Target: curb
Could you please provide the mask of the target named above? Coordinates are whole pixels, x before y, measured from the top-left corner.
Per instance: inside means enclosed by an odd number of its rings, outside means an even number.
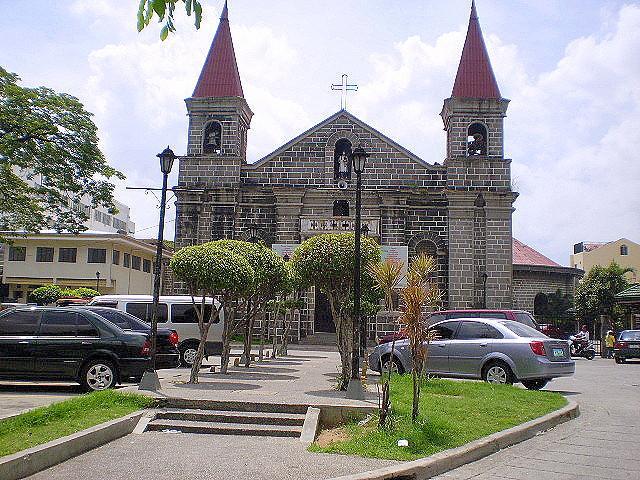
[[[392,479],[415,480],[428,479],[469,463],[473,462],[528,439],[533,437],[540,432],[545,431],[579,416],[579,407],[575,401],[567,399],[568,403],[565,407],[541,417],[503,431],[492,434],[459,447],[441,452],[425,458],[375,470],[344,476],[336,477],[331,480],[379,480]]]
[[[17,480],[34,474],[100,446],[122,437],[132,432],[145,412],[139,411],[117,419],[103,423],[61,438],[0,458],[0,478],[4,480]]]

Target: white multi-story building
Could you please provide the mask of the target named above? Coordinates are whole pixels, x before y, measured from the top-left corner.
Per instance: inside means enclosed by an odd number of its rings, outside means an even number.
[[[156,247],[151,244],[120,233],[88,231],[76,235],[51,231],[44,231],[38,234],[21,235],[16,233],[2,232],[12,243],[4,246],[4,257],[2,265],[2,282],[5,286],[4,296],[12,301],[25,302],[32,291],[37,287],[48,284],[57,284],[68,288],[87,287],[96,289],[103,294],[151,294],[153,286],[153,265]],[[164,251],[163,262],[168,261],[172,252]]]

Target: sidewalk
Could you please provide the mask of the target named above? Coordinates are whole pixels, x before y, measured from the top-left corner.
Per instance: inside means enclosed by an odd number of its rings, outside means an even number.
[[[318,351],[306,349],[298,349],[294,346],[289,348],[290,355],[267,360],[253,362],[249,368],[242,366],[231,366],[228,374],[219,374],[219,357],[212,357],[212,364],[217,365],[216,373],[209,372],[208,366],[202,368],[199,377],[199,384],[187,384],[190,374],[190,369],[178,369],[162,370],[158,372],[162,388],[160,393],[164,396],[177,398],[257,402],[288,403],[314,405],[328,404],[377,406],[378,399],[376,387],[380,375],[370,371],[369,389],[366,393],[366,401],[349,400],[345,398],[345,392],[336,390],[340,360],[339,354],[335,351]],[[128,386],[124,390],[137,391],[137,386]],[[240,354],[237,349],[233,354]]]

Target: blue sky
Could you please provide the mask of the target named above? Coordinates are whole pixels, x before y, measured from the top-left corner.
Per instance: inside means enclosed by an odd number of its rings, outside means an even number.
[[[514,236],[565,265],[573,243],[584,240],[640,239],[640,163],[637,155],[640,131],[640,2],[557,0],[477,0],[478,14],[501,91],[511,102],[506,123],[506,155],[512,159],[514,186],[521,194],[514,207]],[[444,99],[451,91],[469,15],[469,0],[431,0],[392,2],[375,0],[337,1],[285,1],[229,0],[231,26],[246,98],[255,113],[249,137],[249,161],[254,161],[339,109],[340,99],[328,86],[346,72],[361,90],[349,97],[349,110],[429,162],[443,162],[445,138],[439,113]],[[129,204],[140,236],[155,236],[156,203],[152,196],[124,190],[125,185],[151,185],[159,183],[155,154],[169,144],[181,155],[186,147],[186,112],[183,100],[191,94],[217,24],[223,0],[205,1],[205,19],[199,32],[180,14],[177,34],[160,43],[156,25],[139,34],[135,31],[136,0],[0,1],[0,65],[20,75],[27,86],[43,85],[78,96],[95,115],[103,149],[110,163],[126,173],[129,179],[118,186],[118,198]],[[172,236],[173,222],[166,227]]]

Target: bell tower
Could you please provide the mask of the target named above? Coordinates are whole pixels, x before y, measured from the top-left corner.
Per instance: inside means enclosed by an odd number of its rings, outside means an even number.
[[[512,301],[511,285],[512,277],[512,204],[517,195],[511,191],[510,160],[504,158],[503,124],[509,100],[502,98],[482,35],[475,3],[472,2],[468,30],[451,96],[445,100],[441,114],[447,136],[446,158],[444,164],[447,168],[447,194],[449,205],[449,308],[510,308]]]
[[[228,8],[225,1],[219,24],[192,96],[185,100],[189,117],[189,129],[187,155],[200,155],[220,157],[234,157],[246,162],[246,145],[247,133],[253,113],[245,100],[235,55],[228,17]]]
[[[246,164],[246,153],[247,135],[253,113],[245,100],[231,36],[227,6],[225,2],[217,29],[192,95],[185,100],[189,119],[187,149],[187,154],[180,158],[176,207],[175,240],[177,248],[221,238],[233,238],[235,230],[236,209],[235,204],[239,189],[241,167]]]

